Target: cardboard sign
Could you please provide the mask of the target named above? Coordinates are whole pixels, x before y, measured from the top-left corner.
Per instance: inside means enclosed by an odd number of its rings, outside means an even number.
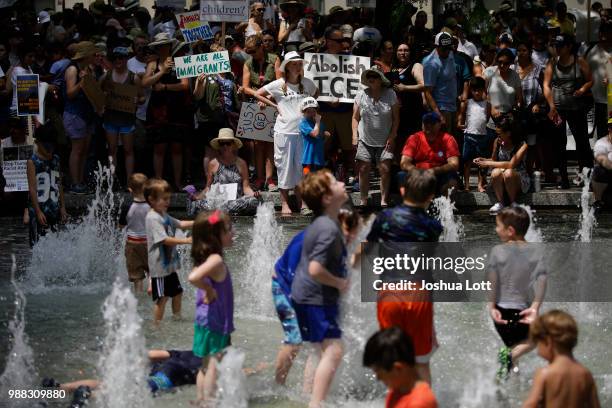
[[[98,114],[102,113],[105,105],[106,99],[105,95],[102,90],[100,84],[95,79],[92,75],[86,75],[81,80],[82,84],[81,87],[86,96]]]
[[[376,0],[346,0],[346,6],[350,8],[350,7],[361,8],[375,8],[376,6]]]
[[[40,111],[39,84],[39,76],[35,73],[30,75],[18,75],[16,80],[17,100],[17,106],[18,116],[38,115]]]
[[[217,74],[231,71],[231,67],[229,59],[229,55],[228,51],[219,51],[221,52],[216,52],[179,57],[174,59],[176,76],[179,79],[199,76],[201,74]]]
[[[352,103],[358,92],[364,88],[361,82],[361,74],[365,71],[370,68],[370,58],[358,56],[305,53],[304,69],[305,77],[314,81],[320,92],[319,101],[333,101],[338,100],[342,102]]]
[[[33,145],[24,145],[22,146],[8,147],[2,149],[3,160],[2,163],[2,168],[3,174],[6,180],[5,192],[9,192],[28,191],[27,168],[27,160],[31,158],[33,151]]]
[[[156,0],[156,8],[160,8],[164,7],[171,8],[176,11],[180,11],[184,10],[186,2],[185,0]]]
[[[200,40],[206,40],[214,38],[214,35],[208,23],[204,22],[200,20],[200,11],[195,11],[193,12],[176,14],[176,18],[180,29],[186,43],[194,42]]]
[[[274,131],[273,129],[278,115],[278,111],[272,107],[267,107],[262,110],[257,103],[243,103],[237,128],[236,136],[240,138],[250,139],[273,142]]]
[[[250,12],[249,7],[249,0],[201,0],[200,2],[201,20],[211,22],[243,22],[248,21]]]
[[[138,95],[138,87],[130,84],[119,84],[112,81],[108,81],[106,87],[107,87],[106,102],[106,109],[135,114],[137,107],[137,103],[136,99]]]

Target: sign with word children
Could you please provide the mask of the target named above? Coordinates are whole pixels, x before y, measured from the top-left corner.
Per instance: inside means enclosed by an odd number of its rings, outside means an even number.
[[[376,0],[346,0],[346,6],[350,8],[352,7],[359,8],[375,8],[376,6]]]
[[[349,103],[353,102],[358,92],[364,88],[361,82],[361,76],[363,72],[370,68],[370,58],[360,56],[306,53],[304,59],[304,69],[305,77],[311,79],[316,85],[320,92],[318,99],[320,101],[336,101]]]
[[[216,52],[201,54],[179,57],[174,59],[176,76],[179,79],[183,78],[196,77],[202,74],[217,74],[231,71],[231,67],[229,59],[229,55],[228,51],[219,51],[221,52]]]
[[[39,76],[35,73],[30,75],[18,75],[16,80],[17,100],[17,106],[18,116],[38,115],[40,113],[39,82]]]
[[[175,14],[180,29],[186,43],[194,42],[200,40],[207,40],[215,37],[208,23],[200,20],[200,11],[194,11],[192,12]]]
[[[201,20],[211,22],[244,22],[249,20],[249,0],[201,0],[200,2]]]
[[[275,108],[267,106],[265,109],[261,109],[257,103],[243,103],[242,106],[236,133],[236,136],[240,138],[250,139],[273,142],[274,128],[278,112]]]
[[[2,172],[6,181],[5,192],[9,192],[28,191],[27,168],[27,160],[30,159],[33,153],[33,145],[21,145],[23,146],[6,147],[2,149]]]

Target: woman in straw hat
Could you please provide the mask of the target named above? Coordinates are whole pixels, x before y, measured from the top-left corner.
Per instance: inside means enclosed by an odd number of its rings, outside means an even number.
[[[238,157],[237,152],[242,146],[240,139],[236,138],[232,129],[228,128],[219,129],[218,137],[211,139],[210,146],[217,151],[217,157],[209,162],[206,174],[207,180],[205,189],[195,196],[193,201],[188,204],[188,212],[192,214],[213,209],[217,207],[233,215],[255,215],[258,204],[259,193],[255,192],[250,188],[247,164],[244,160]],[[235,200],[220,203],[215,201],[214,192],[217,188],[213,185],[233,184],[237,184],[237,194]]]
[[[278,177],[278,185],[281,195],[282,214],[291,214],[292,212],[288,204],[289,190],[294,189],[302,177],[302,162],[303,143],[299,130],[299,125],[302,118],[300,107],[302,100],[310,96],[317,98],[319,92],[313,81],[303,77],[303,60],[296,51],[292,51],[286,54],[280,68],[283,77],[263,86],[255,93],[255,97],[264,104],[277,108],[279,112],[274,128],[274,159]],[[302,206],[301,201],[298,197],[298,203]]]
[[[154,172],[156,178],[163,178],[165,154],[169,144],[171,148],[174,183],[174,188],[180,188],[182,180],[183,157],[182,153],[183,145],[189,122],[184,122],[191,112],[187,105],[189,99],[189,78],[177,79],[174,69],[173,53],[179,52],[184,45],[172,38],[166,33],[158,33],[149,45],[156,52],[158,59],[148,63],[142,82],[143,87],[153,87],[147,113],[147,130],[154,144]]]
[[[84,77],[95,78],[92,66],[95,62],[96,54],[100,51],[92,42],[84,41],[79,43],[74,47],[75,51],[71,65],[65,70],[65,80],[66,86],[63,119],[66,134],[70,137],[72,146],[69,161],[69,165],[73,193],[82,194],[88,192],[84,183],[84,168],[91,138],[93,134],[96,113],[94,107],[83,91]]]

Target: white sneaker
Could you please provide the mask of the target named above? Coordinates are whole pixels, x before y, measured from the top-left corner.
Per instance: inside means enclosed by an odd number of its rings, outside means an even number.
[[[489,212],[492,214],[496,214],[501,210],[505,207],[504,206],[502,203],[499,202],[490,207]]]

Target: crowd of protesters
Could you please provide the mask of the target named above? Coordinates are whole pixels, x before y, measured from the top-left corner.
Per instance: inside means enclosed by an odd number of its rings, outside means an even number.
[[[599,37],[577,43],[576,32],[584,29],[564,3],[525,3],[517,10],[506,0],[478,26],[461,9],[449,8],[435,19],[434,30],[426,27],[431,16],[410,7],[397,26],[376,19],[374,9],[345,9],[336,5],[323,16],[300,1],[280,1],[277,7],[253,1],[248,22],[228,25],[224,33],[218,24],[211,24],[214,39],[185,44],[174,15],[177,10],[158,6],[152,16],[146,8],[117,9],[98,0],[87,9],[81,3],[59,12],[6,13],[0,47],[0,116],[3,137],[22,132],[27,123],[17,115],[16,76],[33,72],[50,85],[46,97],[46,118],[58,130],[57,151],[60,155],[67,191],[87,194],[91,170],[97,161],[113,158],[120,187],[134,171],[168,180],[176,192],[209,179],[210,163],[222,156],[238,155],[246,163],[251,195],[263,190],[281,192],[283,212],[290,212],[288,194],[302,178],[301,100],[319,94],[317,86],[304,76],[303,57],[305,52],[370,56],[372,67],[361,77],[364,88],[352,103],[318,102],[324,149],[323,164],[361,196],[361,205],[367,205],[371,173],[375,170],[380,175],[381,206],[387,205],[397,172],[415,167],[435,170],[440,193],[470,188],[469,175],[478,171],[480,192],[490,188],[497,196],[494,212],[514,202],[519,194],[534,190],[533,173],[540,172],[543,183],[565,189],[585,181],[569,176],[566,122],[574,138],[579,169],[597,167],[593,180],[604,192],[610,177],[609,162],[594,158],[589,139],[607,137],[607,96],[612,28],[607,9],[597,1],[591,10]],[[209,144],[225,128],[236,130],[242,102],[256,102],[279,109],[273,143],[246,139],[228,146],[230,154]],[[231,60],[231,73],[178,79],[174,71],[174,57],[228,49]],[[94,106],[83,90],[86,77],[97,80],[104,92],[115,84],[132,84],[139,89],[133,114]],[[593,111],[593,131],[589,133],[588,116]],[[595,205],[602,207],[603,192]],[[609,154],[609,143],[605,145],[603,155]]]

